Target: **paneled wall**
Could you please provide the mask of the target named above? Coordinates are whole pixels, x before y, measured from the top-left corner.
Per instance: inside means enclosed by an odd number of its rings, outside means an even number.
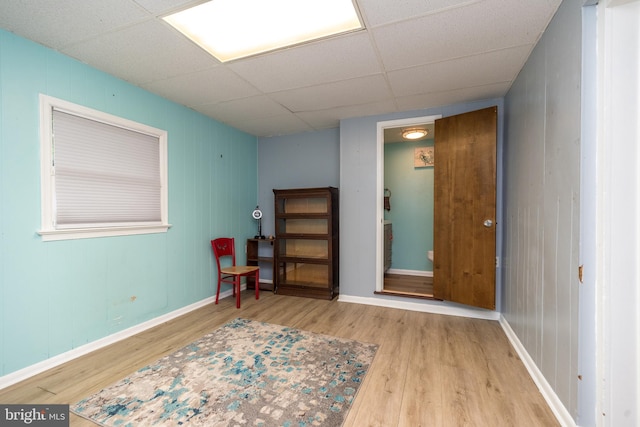
[[[209,239],[222,235],[234,236],[241,241],[255,233],[250,214],[256,203],[257,173],[256,138],[215,121],[8,32],[0,31],[0,377],[213,295],[214,265]],[[40,153],[38,96],[40,92],[168,131],[169,222],[173,225],[167,233],[51,242],[42,242],[36,232],[40,226]]]
[[[563,404],[575,418],[577,411],[578,343],[578,275],[580,232],[581,31],[581,1],[571,0],[563,3],[505,98],[504,196],[505,200],[504,228],[503,315]]]

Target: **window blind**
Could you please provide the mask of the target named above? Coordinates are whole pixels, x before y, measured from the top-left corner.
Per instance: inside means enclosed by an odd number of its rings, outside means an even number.
[[[161,222],[160,146],[158,137],[53,109],[53,145],[55,228],[99,227],[103,226]]]

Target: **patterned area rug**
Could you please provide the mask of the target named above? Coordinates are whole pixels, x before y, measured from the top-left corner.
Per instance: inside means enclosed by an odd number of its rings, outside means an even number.
[[[281,326],[237,318],[193,343],[139,370],[130,376],[71,406],[74,413],[104,426],[226,426],[338,426],[342,424],[377,350],[377,345],[322,335]]]

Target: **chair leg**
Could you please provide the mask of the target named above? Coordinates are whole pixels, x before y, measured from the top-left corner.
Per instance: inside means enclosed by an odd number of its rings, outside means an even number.
[[[256,270],[255,275],[255,297],[257,301],[259,298],[259,270]]]
[[[216,295],[215,304],[218,304],[220,291],[221,285],[221,283],[219,279],[218,281]]]
[[[241,296],[240,287],[240,276],[235,276],[234,284],[234,288],[236,288],[236,306],[239,310],[240,306],[240,300]]]

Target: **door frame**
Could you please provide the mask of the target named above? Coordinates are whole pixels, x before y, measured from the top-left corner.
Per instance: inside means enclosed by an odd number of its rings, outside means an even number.
[[[384,235],[384,205],[383,201],[384,193],[384,130],[388,128],[421,125],[433,123],[438,119],[442,118],[442,114],[383,121],[377,122],[377,153],[376,157],[377,161],[376,170],[376,238],[376,292],[383,292],[384,280],[384,243],[383,239]]]
[[[594,221],[595,225],[594,236],[585,233],[580,237],[589,241],[595,249],[595,273],[589,273],[587,286],[595,282],[595,290],[585,290],[591,300],[582,301],[578,309],[590,314],[591,306],[595,305],[595,319],[589,319],[592,323],[579,327],[581,333],[596,346],[596,378],[591,382],[593,390],[585,390],[596,403],[596,425],[615,425],[623,420],[637,423],[640,418],[637,407],[640,402],[640,340],[640,318],[637,314],[640,297],[637,284],[640,280],[640,266],[634,262],[640,254],[640,221],[637,216],[640,211],[640,149],[632,143],[640,141],[637,119],[640,109],[640,95],[638,91],[640,78],[638,44],[639,0],[610,0],[597,3],[597,71],[596,82],[597,98],[595,159],[590,159],[597,168],[583,171],[584,175],[595,174],[595,201]],[[593,271],[594,267],[585,263],[591,261],[584,256],[585,272]],[[588,367],[591,360],[583,355],[579,360]],[[636,404],[636,410],[625,413]],[[591,332],[590,328],[595,328],[595,338]]]

